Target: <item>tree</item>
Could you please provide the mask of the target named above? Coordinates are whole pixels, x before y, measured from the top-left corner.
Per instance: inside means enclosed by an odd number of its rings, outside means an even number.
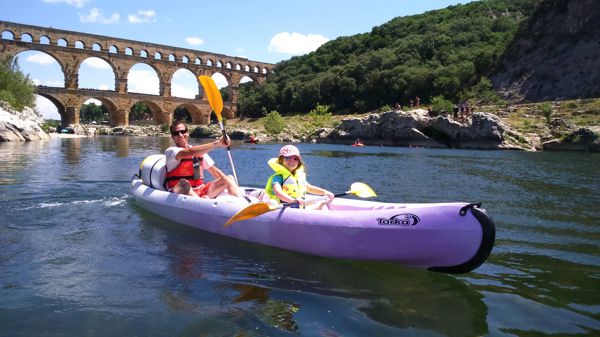
[[[5,101],[13,108],[18,111],[22,111],[26,107],[33,107],[35,104],[35,86],[28,75],[24,75],[21,71],[16,58],[13,62],[9,56],[0,61],[0,101]]]

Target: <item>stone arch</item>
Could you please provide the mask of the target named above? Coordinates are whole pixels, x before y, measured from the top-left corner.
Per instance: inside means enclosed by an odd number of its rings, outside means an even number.
[[[61,118],[61,125],[64,125],[63,126],[67,124],[66,108],[62,101],[58,99],[52,95],[41,93],[37,93],[37,95],[41,96],[47,99],[53,103],[57,109],[57,111]]]
[[[165,81],[162,79],[165,75],[160,69],[153,64],[141,62],[138,62],[128,67],[126,76],[127,80],[127,93],[142,93],[156,95],[162,95],[164,88],[163,86]],[[136,87],[132,84],[138,81],[141,83],[147,84],[151,81],[153,82],[158,80],[158,92],[153,92],[154,87],[150,88],[149,87],[143,88]],[[153,71],[154,75],[144,73],[150,69]],[[170,79],[170,74],[168,74],[168,75]]]
[[[45,45],[50,45],[51,43],[51,39],[47,36],[45,35],[41,35],[39,39],[39,43]]]
[[[82,76],[81,69],[86,61],[95,59],[99,59],[103,61],[109,67],[113,77],[109,81],[108,83],[113,85],[113,88],[108,90],[116,90],[116,85],[117,81],[116,80],[118,77],[118,73],[114,63],[102,55],[96,55],[87,57],[79,62],[77,74],[78,78],[78,87],[81,87],[81,82]],[[103,68],[98,68],[97,64],[96,66],[92,64],[85,64],[92,68],[97,68],[101,70]],[[107,89],[95,88],[91,88],[94,89],[106,90]]]
[[[29,43],[33,43],[33,38],[31,34],[27,33],[22,33],[20,37],[20,41]]]
[[[170,79],[171,91],[171,96],[174,97],[191,98],[193,99],[198,97],[200,93],[200,89],[199,80],[196,76],[191,70],[186,67],[180,67],[174,71]]]
[[[59,47],[65,47],[65,48],[69,47],[68,41],[67,40],[63,38],[59,38],[58,40],[57,38],[57,44],[55,44]]]
[[[74,48],[79,49],[85,49],[85,43],[79,40],[76,40],[74,44]]]
[[[1,32],[1,38],[5,40],[13,40],[15,39],[15,35],[13,31],[6,29]]]
[[[43,50],[40,48],[36,48],[32,44],[31,48],[25,48],[17,52],[13,55],[13,59],[19,56],[19,54],[26,52],[34,52],[43,54],[48,56],[58,63],[59,69],[58,69],[62,75],[63,77],[62,81],[63,83],[63,87],[65,87],[67,78],[66,68],[62,61],[62,58],[51,50]],[[21,67],[23,67],[23,63],[20,63]]]
[[[164,122],[163,111],[159,105],[155,102],[151,100],[141,99],[137,99],[139,100],[133,100],[127,109],[128,113],[128,115],[132,108],[136,103],[140,102],[146,105],[150,111],[152,118],[152,119],[156,124],[160,124]]]

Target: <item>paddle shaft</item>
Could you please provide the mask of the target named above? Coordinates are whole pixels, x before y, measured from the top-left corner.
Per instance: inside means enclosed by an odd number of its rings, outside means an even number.
[[[281,203],[280,205],[283,207],[288,207],[290,206],[299,204],[299,202],[295,201],[293,202],[289,202]],[[351,191],[347,191],[345,192],[334,194],[334,197],[339,197],[351,194]],[[323,198],[321,200],[321,198],[309,201],[307,204],[311,204],[312,203],[321,201],[326,199],[325,197]]]
[[[228,156],[232,170],[236,184],[240,185],[239,184],[239,183],[234,165],[231,153],[231,149],[229,143],[227,146],[227,150]],[[224,138],[227,139],[227,135],[222,122],[220,120],[219,122],[222,132]]]

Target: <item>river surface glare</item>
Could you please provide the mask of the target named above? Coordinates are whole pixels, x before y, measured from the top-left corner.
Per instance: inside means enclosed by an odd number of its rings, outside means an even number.
[[[180,225],[141,209],[130,194],[130,181],[145,156],[163,152],[171,143],[170,138],[146,137],[97,137],[0,144],[0,336],[459,336],[600,336],[600,155],[596,154],[403,148],[317,144],[297,144],[307,165],[309,182],[336,192],[345,192],[354,181],[365,182],[378,193],[377,200],[392,202],[482,202],[497,224],[496,243],[488,260],[475,271],[460,275],[448,275],[384,263],[346,261],[316,257],[229,239]],[[267,160],[275,155],[282,144],[233,144],[231,153],[241,185],[262,187],[270,174]],[[210,153],[222,171],[232,174],[225,148]]]

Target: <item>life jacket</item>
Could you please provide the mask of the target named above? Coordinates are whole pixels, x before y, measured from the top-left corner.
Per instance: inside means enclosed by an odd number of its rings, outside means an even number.
[[[306,177],[303,166],[299,167],[293,175],[285,166],[278,163],[276,158],[271,158],[268,163],[271,168],[276,172],[270,176],[264,190],[270,198],[280,203],[281,201],[275,194],[272,187],[273,178],[279,175],[283,178],[282,190],[291,197],[297,199],[304,199],[306,193],[307,185]]]
[[[178,166],[174,169],[170,171],[167,169],[166,180],[165,178],[164,186],[166,190],[170,190],[178,183],[180,179],[184,179],[188,180],[193,188],[200,187],[204,182],[203,180],[202,157],[195,157],[191,158],[182,158]],[[198,169],[198,173],[197,171],[195,175],[194,169],[195,165]]]

